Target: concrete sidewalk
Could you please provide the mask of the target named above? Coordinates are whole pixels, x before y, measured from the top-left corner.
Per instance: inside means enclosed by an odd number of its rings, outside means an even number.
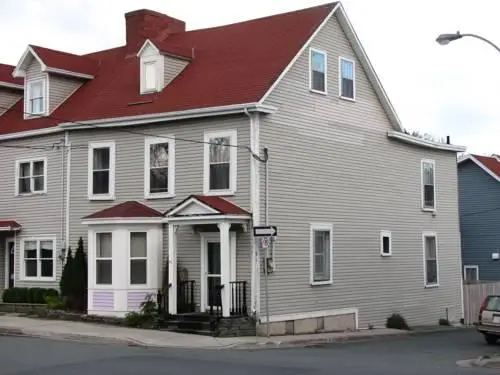
[[[245,337],[223,338],[186,334],[164,331],[139,329],[69,321],[36,319],[6,315],[0,317],[0,335],[23,336],[102,343],[146,347],[206,349],[246,349],[312,346],[341,341],[362,340],[388,337],[407,336],[412,334],[412,332],[389,329],[378,329],[353,332],[331,333],[324,333],[308,335],[282,336],[273,336],[269,339],[265,337]]]

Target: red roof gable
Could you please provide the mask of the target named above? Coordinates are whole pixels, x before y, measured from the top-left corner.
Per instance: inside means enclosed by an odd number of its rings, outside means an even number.
[[[82,219],[95,219],[118,218],[150,218],[163,217],[163,214],[143,204],[136,201],[129,201],[110,207],[87,216]]]
[[[15,67],[10,65],[0,64],[0,82],[4,82],[12,84],[21,85],[25,84],[22,78],[15,78],[11,75]]]
[[[89,75],[95,75],[98,69],[98,60],[90,58],[86,56],[81,56],[37,46],[31,45],[32,49],[47,67],[65,70],[71,72]]]
[[[471,155],[488,169],[495,175],[499,178],[500,178],[500,161],[495,157],[491,157],[476,155]]]
[[[194,57],[187,66],[162,92],[140,96],[139,59],[124,47],[87,55],[86,58],[98,61],[98,71],[95,78],[86,83],[52,113],[52,118],[23,120],[23,100],[0,117],[0,134],[46,128],[65,122],[93,120],[195,109],[258,102],[264,95],[322,22],[333,9],[336,3],[311,8],[219,27],[171,34],[160,41],[156,40],[161,51],[180,51],[183,56],[194,49]],[[77,65],[87,67],[80,56],[59,53],[44,49],[41,56],[62,69],[71,70]],[[144,104],[129,105],[140,102]]]
[[[221,214],[228,215],[249,215],[249,212],[243,209],[237,205],[221,197],[215,196],[211,196],[193,195],[193,197],[203,203],[212,208],[216,210]]]

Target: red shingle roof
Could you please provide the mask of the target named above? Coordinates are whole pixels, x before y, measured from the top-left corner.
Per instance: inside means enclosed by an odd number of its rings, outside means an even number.
[[[10,65],[0,64],[0,82],[4,82],[12,84],[23,85],[24,83],[23,79],[21,78],[15,78],[11,75],[15,67]]]
[[[23,119],[22,100],[0,117],[0,134],[46,128],[65,122],[91,120],[168,112],[211,107],[258,102],[268,90],[322,22],[333,9],[336,2],[311,8],[224,26],[177,33],[169,35],[161,41],[156,40],[159,50],[172,52],[179,51],[185,55],[194,48],[194,58],[189,64],[161,93],[140,96],[139,79],[139,59],[122,47],[88,55],[84,58],[69,54],[64,54],[36,47],[41,59],[48,59],[49,64],[71,71],[77,66],[87,68],[82,59],[93,59],[99,64],[95,78],[89,81],[54,111],[53,118]],[[146,102],[139,105],[129,105],[138,102]]]
[[[91,75],[95,75],[98,70],[98,60],[90,58],[86,56],[81,56],[37,46],[32,45],[30,46],[47,67],[60,69],[76,73]]]
[[[87,216],[82,219],[95,219],[118,218],[150,218],[163,217],[163,214],[143,204],[136,201],[129,201],[110,207]]]
[[[203,203],[212,208],[216,210],[221,214],[228,215],[249,215],[249,212],[243,209],[237,205],[221,197],[214,196],[193,195],[191,196]]]
[[[470,155],[473,157],[486,167],[488,169],[499,178],[500,178],[500,162],[497,158],[477,155]]]
[[[4,230],[11,231],[21,230],[21,225],[17,222],[13,220],[0,220],[0,231],[6,231]]]

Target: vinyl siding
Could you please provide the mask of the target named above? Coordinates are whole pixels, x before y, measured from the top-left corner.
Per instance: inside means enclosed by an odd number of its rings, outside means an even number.
[[[70,245],[75,246],[80,236],[87,240],[87,227],[81,224],[81,218],[92,213],[128,200],[137,200],[161,212],[165,212],[192,194],[203,194],[203,178],[204,144],[182,141],[181,138],[204,142],[204,132],[234,129],[237,130],[238,145],[245,146],[250,145],[249,132],[249,119],[244,115],[212,119],[202,119],[126,129],[154,135],[176,136],[175,147],[175,198],[144,200],[144,147],[145,137],[116,130],[107,129],[76,131],[70,133],[70,139],[72,144],[71,161]],[[97,141],[115,141],[116,154],[115,201],[89,201],[87,197],[88,161],[88,143]],[[198,234],[193,234],[189,227],[181,227],[177,234],[178,256],[178,265],[187,269],[189,280],[196,280],[196,298],[199,299],[200,275],[200,238]],[[250,155],[245,149],[237,148],[237,193],[226,198],[246,209],[250,209],[250,174],[249,169]],[[238,241],[238,254],[242,254],[243,259],[248,259],[250,244],[246,235],[244,240]],[[249,262],[238,260],[237,275],[245,275],[249,281],[250,269]],[[163,232],[163,261],[165,264],[168,254],[168,231],[166,225]]]
[[[500,208],[496,202],[500,202],[500,183],[471,161],[465,161],[458,166],[460,209],[460,224],[462,243],[462,259],[464,265],[479,265],[479,276],[481,280],[500,280],[500,262],[491,260],[491,253],[500,251],[500,234],[498,230],[500,223]]]
[[[67,99],[80,87],[82,86],[83,82],[81,79],[77,79],[65,77],[57,75],[51,74],[49,77],[49,108],[50,114]]]
[[[5,114],[6,109],[10,108],[22,98],[22,94],[23,93],[18,90],[10,90],[2,88],[0,90],[0,117],[4,112]]]
[[[177,77],[188,64],[188,61],[168,56],[165,56],[164,62],[165,86],[166,86]]]
[[[260,145],[269,147],[269,224],[279,226],[275,255],[276,271],[269,276],[270,315],[276,315],[355,307],[359,309],[360,328],[384,325],[387,317],[394,312],[401,312],[411,325],[434,324],[450,310],[450,319],[461,319],[460,240],[459,236],[456,155],[412,146],[388,140],[387,133],[392,128],[362,68],[334,16],[309,46],[328,52],[328,96],[309,92],[309,48],[304,52],[265,103],[278,107],[278,112],[260,119]],[[333,223],[333,285],[310,286],[310,223]],[[422,231],[437,231],[440,287],[424,288]],[[438,208],[435,216],[421,211],[421,162],[423,158],[436,159],[437,202]],[[339,55],[356,61],[356,102],[346,101],[338,98],[338,67]],[[380,257],[380,234],[382,230],[392,231],[393,256]],[[265,291],[261,279],[261,315],[265,310]],[[260,212],[264,212],[264,198]],[[263,172],[261,186],[265,183]]]
[[[56,246],[54,250],[54,262],[56,262],[56,275],[59,276],[61,272],[61,263],[57,258],[61,248],[63,235],[61,227],[64,219],[62,215],[62,205],[65,198],[65,189],[62,185],[62,150],[51,147],[61,139],[60,135],[33,138],[27,138],[16,141],[4,142],[0,145],[17,146],[23,146],[23,148],[6,147],[0,147],[0,166],[4,177],[0,182],[0,195],[2,199],[1,217],[5,220],[15,220],[22,225],[22,229],[16,236],[15,282],[16,286],[31,286],[58,287],[58,282],[28,282],[20,280],[21,263],[20,256],[20,243],[23,238],[45,236],[57,237]],[[16,196],[15,187],[15,173],[16,160],[47,157],[47,193],[24,196]],[[29,149],[24,146],[47,146],[47,149]],[[0,263],[4,263],[5,258],[1,258]]]

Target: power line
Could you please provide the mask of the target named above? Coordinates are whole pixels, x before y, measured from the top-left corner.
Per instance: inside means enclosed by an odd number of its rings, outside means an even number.
[[[255,154],[249,146],[235,145],[228,143],[220,143],[176,137],[172,137],[160,135],[137,131],[117,127],[113,129],[113,130],[130,134],[144,136],[176,140],[186,142],[201,144],[205,144],[238,148],[244,149],[249,152],[257,160],[261,162],[267,162],[268,156],[266,151],[263,159],[259,155]],[[38,115],[34,115],[35,117],[40,118],[47,118],[66,123],[70,123],[83,126],[87,126],[99,129],[107,129],[103,125],[88,124],[81,122],[70,120],[64,119],[51,115],[44,116]],[[33,115],[31,113],[16,109],[12,107],[10,108],[0,106],[0,109],[7,110],[11,110],[20,113],[24,115]],[[75,145],[70,148],[78,148],[80,147],[85,148],[89,147],[86,145]],[[26,146],[27,148],[31,148],[33,146]]]

